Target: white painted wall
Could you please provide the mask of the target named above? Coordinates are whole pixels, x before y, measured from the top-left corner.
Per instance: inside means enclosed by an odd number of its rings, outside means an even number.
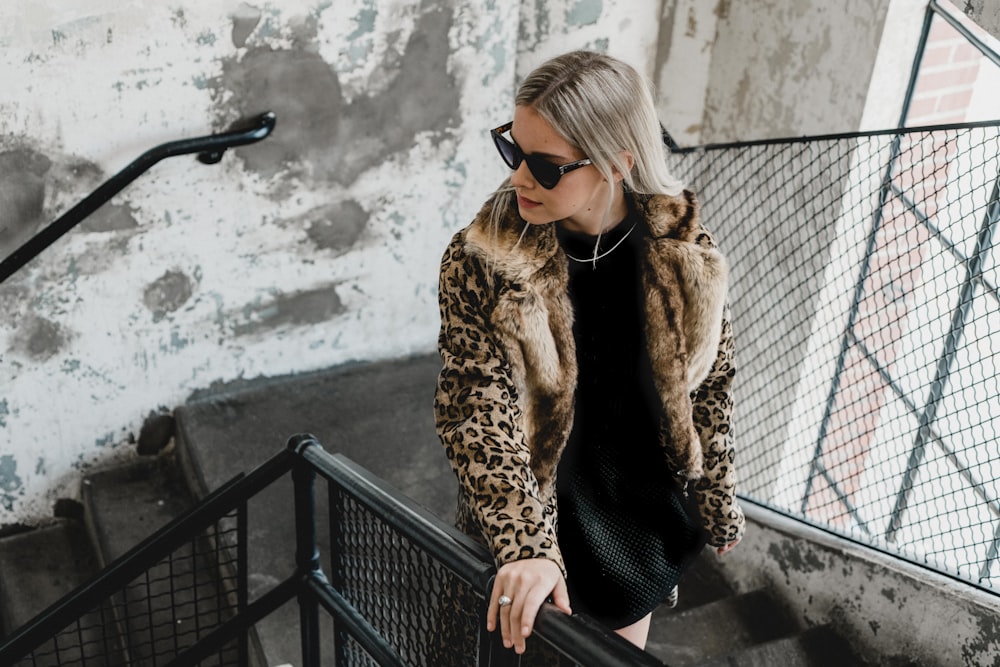
[[[149,0],[83,0],[74,3],[9,0],[0,5],[0,71],[6,91],[0,99],[0,255],[5,255],[147,149],[167,141],[221,131],[233,121],[271,108],[279,118],[273,135],[262,143],[229,153],[218,166],[203,166],[191,156],[165,160],[0,287],[0,527],[44,520],[57,498],[76,497],[82,470],[134,455],[134,441],[150,413],[170,411],[194,391],[234,379],[302,372],[354,360],[387,358],[434,350],[438,325],[436,287],[439,259],[450,235],[466,223],[505,173],[485,131],[510,117],[515,79],[547,56],[579,46],[608,50],[648,70],[659,1],[589,0],[513,3],[464,0],[290,0],[281,4],[214,0],[160,3]]]
[[[465,223],[504,173],[482,130],[507,117],[515,64],[518,7],[509,3],[345,1],[318,3],[304,0],[254,5],[228,0],[171,3],[92,0],[73,3],[12,0],[0,6],[0,65],[6,90],[0,101],[0,237],[6,253],[148,148],[163,142],[220,131],[235,119],[273,108],[279,121],[271,139],[228,155],[215,167],[201,165],[191,156],[163,161],[114,200],[112,204],[0,287],[0,526],[49,516],[55,498],[76,496],[80,470],[133,454],[133,442],[148,414],[181,404],[191,392],[220,381],[305,371],[349,361],[432,351],[437,332],[436,283],[440,254],[452,232]]]
[[[702,3],[691,0],[396,0],[178,1],[168,5],[150,0],[5,0],[0,9],[0,256],[6,254],[144,151],[158,143],[223,131],[231,122],[271,108],[279,118],[272,138],[226,155],[221,164],[207,167],[186,156],[164,161],[0,288],[0,527],[44,520],[57,498],[75,497],[82,469],[135,455],[133,443],[149,414],[169,411],[195,391],[235,379],[303,372],[352,360],[388,358],[433,350],[437,331],[436,282],[439,257],[450,235],[467,222],[504,173],[485,131],[509,118],[516,79],[553,54],[580,47],[607,51],[636,65],[658,86],[661,116],[682,143],[853,129],[844,119],[861,119],[887,0],[854,1],[844,14],[831,14],[825,2]],[[833,81],[851,86],[844,108],[810,95]],[[846,62],[838,55],[863,26],[865,46]],[[815,49],[806,42],[828,39],[834,50]],[[810,27],[818,16],[831,19],[825,28]]]

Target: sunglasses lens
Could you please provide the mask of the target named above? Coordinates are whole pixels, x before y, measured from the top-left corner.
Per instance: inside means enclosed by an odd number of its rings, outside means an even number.
[[[494,142],[503,160],[508,167],[515,170],[520,164],[521,160],[515,145],[498,133],[494,133]]]
[[[496,147],[506,165],[513,170],[518,169],[522,161],[526,162],[529,169],[536,181],[544,188],[551,189],[559,182],[561,175],[559,167],[541,158],[524,155],[516,144],[506,138],[499,131],[493,131],[493,139]]]
[[[532,174],[538,183],[543,187],[547,189],[553,189],[560,179],[561,175],[558,167],[545,159],[526,156],[525,159]]]

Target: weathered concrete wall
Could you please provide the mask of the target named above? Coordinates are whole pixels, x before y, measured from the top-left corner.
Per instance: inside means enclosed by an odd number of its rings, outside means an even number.
[[[727,6],[726,2],[707,3],[702,0],[669,0],[663,3],[654,73],[658,93],[658,113],[661,122],[679,146],[690,146],[702,144],[702,131],[706,114],[705,103],[710,81],[710,70],[713,50],[716,44],[718,17]]]
[[[57,498],[77,496],[81,470],[131,455],[148,416],[169,411],[194,391],[237,379],[302,372],[357,359],[389,358],[433,350],[437,333],[437,266],[449,236],[468,221],[505,173],[485,131],[510,117],[515,78],[552,54],[580,46],[610,51],[648,70],[659,0],[526,0],[522,4],[465,0],[292,0],[278,4],[216,0],[165,4],[147,0],[84,0],[72,3],[13,0],[0,4],[0,66],[6,90],[0,100],[0,257],[13,249],[147,149],[163,142],[221,131],[235,120],[273,109],[279,121],[271,138],[228,154],[218,166],[203,166],[191,156],[165,160],[0,288],[0,526],[44,520]]]
[[[719,13],[716,45],[713,51],[703,136],[705,143],[850,131],[858,129],[889,0],[853,0],[847,3],[805,2],[728,2]]]
[[[961,0],[953,3],[971,19],[977,24],[993,36],[1000,39],[1000,0]]]
[[[765,1],[753,2],[670,0],[664,2],[654,78],[665,92],[669,88],[669,102],[663,102],[660,109],[662,121],[682,146],[858,130],[890,0],[853,0],[847,3]]]
[[[748,526],[746,537],[736,549],[722,557],[712,557],[721,574],[741,593],[764,588],[776,595],[805,628],[828,623],[835,627],[871,665],[1000,665],[1000,600],[994,595],[836,537],[758,506],[747,505]]]
[[[0,5],[0,68],[5,85],[0,107],[0,255],[7,253],[145,150],[165,141],[219,131],[236,119],[273,109],[279,120],[272,138],[229,155],[213,168],[186,157],[164,161],[0,288],[0,526],[47,516],[56,497],[75,496],[80,469],[132,454],[142,423],[152,412],[169,410],[193,391],[220,381],[309,370],[354,359],[392,357],[432,349],[437,332],[436,279],[439,256],[451,233],[467,221],[504,172],[482,131],[509,115],[518,29],[517,4],[462,1],[240,3],[233,0],[176,3],[94,0],[66,4],[18,0]]]

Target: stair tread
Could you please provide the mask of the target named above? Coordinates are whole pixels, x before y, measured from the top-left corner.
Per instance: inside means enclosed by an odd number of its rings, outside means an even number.
[[[4,538],[0,543],[0,619],[3,623],[0,634],[7,634],[32,618],[47,607],[91,578],[100,568],[83,522],[69,519],[59,519],[55,523]]]
[[[247,470],[273,456],[294,433],[312,433],[329,452],[344,454],[449,523],[453,520],[458,485],[436,435],[432,405],[435,382],[441,363],[437,354],[399,360],[348,365],[310,374],[245,382],[213,390],[176,409],[178,453],[199,497],[218,487],[238,472]],[[291,517],[291,481],[283,478],[252,501],[249,545],[251,600],[291,574],[294,566],[294,526]],[[298,637],[286,630],[299,622],[296,605],[286,605],[255,626],[269,664],[298,663],[301,649]],[[316,485],[320,551],[324,558],[329,553],[323,528],[328,524],[325,484]]]
[[[192,642],[195,637],[224,621],[233,613],[234,600],[219,585],[220,580],[231,576],[231,553],[217,533],[192,537],[127,585],[114,611],[119,625],[127,637],[125,649],[130,661],[146,664],[156,660],[156,655],[168,655]],[[84,503],[96,537],[99,555],[105,565],[117,559],[194,505],[193,496],[170,459],[144,458],[134,462],[88,475],[84,481]]]
[[[179,453],[194,474],[199,497],[228,481],[234,474],[271,457],[293,434],[313,433],[329,452],[343,453],[437,515],[449,521],[454,515],[457,484],[436,434],[432,406],[434,387],[441,364],[439,356],[435,354],[396,360],[346,365],[312,373],[236,383],[228,387],[216,387],[211,394],[197,396],[175,411],[181,447]]]
[[[787,667],[867,667],[867,663],[856,656],[846,641],[828,626],[818,626],[794,635],[747,647],[742,650],[701,663],[698,667],[773,667],[778,664]]]
[[[797,625],[766,591],[759,590],[725,597],[710,603],[687,609],[653,614],[647,651],[673,667],[700,664],[709,659],[797,633],[800,629]]]
[[[187,487],[177,475],[165,472],[169,463],[155,458],[144,458],[137,461],[92,473],[85,477],[83,483],[83,497],[97,538],[99,550],[105,564],[117,559],[194,504],[194,499]]]

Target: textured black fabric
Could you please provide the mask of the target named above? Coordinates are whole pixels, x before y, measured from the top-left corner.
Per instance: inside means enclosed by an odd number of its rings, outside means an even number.
[[[638,248],[646,228],[640,223],[614,251],[593,264],[570,261],[570,296],[573,303],[579,374],[574,427],[558,468],[558,538],[567,570],[571,604],[575,612],[583,612],[615,629],[629,625],[655,609],[677,583],[683,571],[707,541],[695,506],[687,500],[668,467],[659,443],[660,404],[654,385],[644,338]],[[581,259],[593,256],[593,238],[560,230],[559,239],[567,253]],[[633,226],[631,216],[601,239],[601,251],[613,247]]]

